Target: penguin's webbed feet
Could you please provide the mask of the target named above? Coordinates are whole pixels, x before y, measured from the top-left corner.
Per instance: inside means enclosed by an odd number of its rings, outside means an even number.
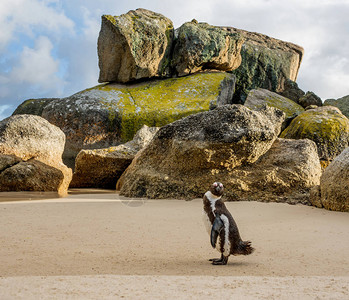
[[[209,261],[212,261],[212,265],[226,265],[228,261],[228,256],[224,256],[222,253],[221,258],[217,259],[209,259]]]

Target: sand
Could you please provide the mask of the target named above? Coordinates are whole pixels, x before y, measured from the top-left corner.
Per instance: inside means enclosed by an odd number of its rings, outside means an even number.
[[[0,299],[146,299],[153,298],[208,299],[225,297],[239,299],[349,299],[349,214],[300,205],[293,206],[286,204],[247,202],[228,202],[227,206],[238,224],[242,238],[251,241],[256,250],[251,256],[231,256],[227,266],[212,266],[208,259],[220,256],[210,245],[209,238],[202,221],[202,208],[201,199],[191,201],[171,200],[140,200],[126,199],[114,194],[71,195],[67,198],[29,201],[0,201]]]

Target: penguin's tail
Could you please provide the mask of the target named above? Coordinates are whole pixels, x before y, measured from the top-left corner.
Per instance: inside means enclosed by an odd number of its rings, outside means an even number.
[[[251,242],[249,241],[244,241],[240,240],[238,248],[238,254],[244,255],[248,255],[253,253],[255,249],[251,246]]]

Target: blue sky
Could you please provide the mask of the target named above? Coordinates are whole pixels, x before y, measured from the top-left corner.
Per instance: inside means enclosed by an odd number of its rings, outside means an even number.
[[[305,49],[305,55],[299,73],[297,82],[304,91],[312,90],[323,99],[338,98],[349,94],[349,0],[196,0],[146,0],[140,1],[132,0],[0,0],[0,120],[10,115],[19,104],[28,98],[57,97],[64,97],[97,84],[98,75],[97,40],[100,27],[100,17],[104,14],[119,15],[140,7],[162,13],[173,21],[176,28],[185,22],[194,18],[201,22],[207,22],[213,25],[224,25],[261,33],[300,45]]]

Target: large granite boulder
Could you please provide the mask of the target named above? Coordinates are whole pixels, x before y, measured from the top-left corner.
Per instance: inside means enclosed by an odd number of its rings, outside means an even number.
[[[334,106],[340,109],[341,112],[348,118],[349,118],[349,95],[341,98],[335,99],[329,99],[325,100],[324,105],[330,106]]]
[[[342,114],[338,108],[327,106],[324,106],[307,110],[295,118],[285,130],[281,133],[280,137],[291,139],[303,139],[307,138],[314,141],[317,145],[319,157],[323,164],[325,166],[344,150],[349,144],[349,120]]]
[[[294,118],[305,110],[299,105],[293,101],[282,96],[278,94],[265,89],[258,88],[250,91],[244,105],[249,108],[254,110],[260,108],[265,105],[269,105],[269,106],[277,108],[281,110],[285,113],[286,118],[284,123],[283,128],[286,128],[292,120]]]
[[[176,37],[172,61],[172,65],[177,76],[183,76],[207,69],[213,69],[225,71],[232,71],[241,65],[241,57],[240,52],[243,40],[240,34],[227,31],[217,26],[213,26],[206,23],[198,23],[196,20],[186,23],[176,30]]]
[[[297,103],[300,98],[305,95],[305,92],[299,88],[297,83],[296,82],[289,79],[286,79],[283,85],[284,86],[282,91],[279,92],[279,94],[287,98],[292,100]]]
[[[306,94],[299,98],[297,103],[303,107],[304,108],[314,105],[318,106],[322,106],[323,104],[321,98],[316,95],[315,93],[308,91]]]
[[[190,114],[208,110],[217,106],[232,102],[235,80],[234,75],[222,72],[214,73],[201,73],[184,77],[150,81],[131,85],[115,84],[100,85],[77,93],[69,97],[61,99],[53,99],[47,102],[38,101],[44,105],[37,111],[42,111],[41,116],[57,126],[66,134],[67,140],[63,157],[64,161],[68,166],[74,168],[75,158],[81,149],[88,149],[105,148],[118,145],[131,140],[136,132],[144,125],[160,127]],[[25,112],[27,108],[34,106],[35,99],[25,102],[18,107],[16,111]]]
[[[144,125],[136,134],[133,140],[118,146],[101,149],[85,150],[81,150],[77,156],[75,162],[75,169],[70,187],[79,188],[87,187],[94,188],[103,188],[114,189],[117,181],[121,175],[132,161],[136,154],[150,142],[159,128],[157,127],[149,127]]]
[[[253,163],[261,156],[268,151],[280,132],[281,125],[284,119],[284,113],[277,109],[265,106],[259,111],[253,111],[241,105],[225,105],[208,112],[199,113],[182,119],[165,126],[160,129],[148,146],[138,153],[132,163],[118,181],[117,189],[121,189],[121,194],[132,197],[167,198],[190,198],[201,197],[210,183],[215,181],[219,178],[228,177],[231,171],[242,164]]]
[[[0,121],[0,153],[2,163],[0,167],[1,177],[0,191],[6,191],[15,190],[56,191],[60,194],[66,194],[70,182],[72,177],[72,171],[65,166],[62,161],[62,154],[64,149],[65,139],[64,133],[58,128],[39,116],[29,115],[16,115]]]
[[[323,207],[329,210],[341,211],[345,212],[349,212],[349,146],[341,154],[337,156],[325,170],[320,179],[320,184],[312,189],[310,197],[310,200],[313,205],[319,207]]]
[[[304,51],[302,47],[291,43],[272,38],[262,34],[238,29],[230,27],[224,27],[227,31],[241,34],[245,40],[241,50],[242,62],[239,68],[233,71],[237,78],[236,92],[234,95],[234,103],[244,103],[250,90],[260,87],[266,89],[279,93],[285,90],[285,83],[289,80],[296,81],[299,69],[302,59]]]
[[[100,73],[99,78],[99,82],[123,82],[123,83],[140,79],[162,76],[168,76],[169,74],[171,48],[173,40],[173,26],[172,21],[160,14],[145,9],[129,10],[129,12],[120,16],[114,16],[106,15],[102,16],[102,24],[98,40],[98,52]]]
[[[292,204],[298,203],[309,204],[309,190],[314,186],[319,184],[322,171],[315,143],[307,139],[301,140],[292,140],[279,138],[274,143],[270,149],[254,164],[250,164],[235,168],[228,177],[221,177],[225,183],[228,199],[233,200],[246,200],[272,202],[284,202]]]

